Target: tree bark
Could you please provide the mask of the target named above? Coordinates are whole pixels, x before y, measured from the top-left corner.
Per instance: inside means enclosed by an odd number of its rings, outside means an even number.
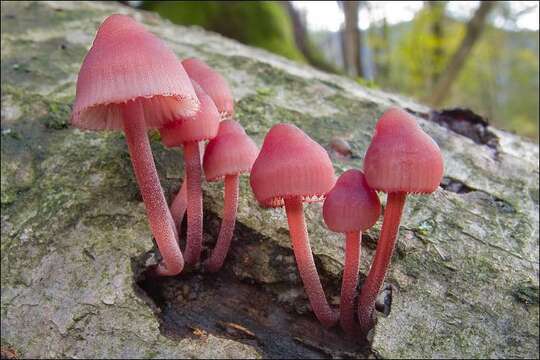
[[[449,94],[452,86],[459,74],[466,60],[481,34],[485,26],[487,16],[491,10],[495,7],[496,2],[486,1],[482,1],[472,18],[467,25],[466,34],[458,48],[451,58],[445,71],[440,76],[432,91],[432,95],[429,101],[433,106],[439,106]]]

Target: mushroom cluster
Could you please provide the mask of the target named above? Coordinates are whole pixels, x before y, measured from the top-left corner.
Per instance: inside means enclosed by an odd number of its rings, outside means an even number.
[[[364,338],[374,325],[373,316],[375,301],[383,283],[394,249],[402,211],[407,193],[426,194],[436,190],[443,176],[443,162],[439,146],[418,126],[411,114],[393,106],[383,114],[377,123],[372,141],[367,151],[364,162],[364,172],[352,169],[345,172],[334,182],[334,171],[326,151],[293,124],[276,124],[266,136],[260,152],[253,166],[250,179],[253,192],[256,198],[263,207],[285,207],[293,249],[300,275],[313,311],[323,326],[331,327],[339,320],[342,328],[349,335],[361,334]],[[344,271],[343,272],[339,315],[328,305],[314,261],[304,220],[302,202],[323,201],[323,218],[329,229],[336,232],[344,233],[346,238]],[[388,193],[382,228],[375,255],[359,297],[357,310],[355,312],[359,271],[361,234],[375,224],[381,214],[381,206],[376,191]]]
[[[229,120],[220,124],[221,120],[234,118],[232,94],[224,78],[201,60],[187,59],[181,62],[164,43],[128,16],[115,14],[108,17],[99,27],[92,45],[83,61],[77,80],[76,96],[71,121],[72,126],[90,130],[124,130],[135,176],[146,208],[151,230],[162,258],[161,263],[151,270],[158,276],[173,276],[182,272],[184,264],[194,265],[199,261],[202,249],[203,211],[201,184],[202,180],[202,161],[205,141],[214,139],[207,148],[213,149],[205,158],[206,177],[209,181],[225,178],[225,217],[216,250],[208,262],[209,269],[216,272],[222,265],[227,253],[235,224],[238,190],[238,174],[249,171],[258,151],[257,146],[245,133],[240,123]],[[158,129],[165,147],[182,147],[184,152],[185,179],[169,210],[158,176],[147,133],[151,129]],[[181,251],[179,243],[180,224],[187,210],[188,225],[185,251]]]
[[[363,172],[355,169],[347,170],[336,180],[333,165],[325,149],[296,126],[289,124],[278,124],[272,127],[266,136],[260,151],[235,118],[233,95],[225,79],[216,71],[199,59],[190,58],[181,62],[169,48],[140,24],[126,15],[111,15],[100,25],[93,43],[82,64],[77,81],[76,96],[71,120],[72,126],[89,130],[123,130],[137,181],[162,261],[151,270],[159,276],[173,276],[182,272],[184,265],[196,265],[200,260],[202,248],[203,212],[202,181],[224,181],[224,205],[222,222],[215,248],[203,265],[208,272],[215,272],[222,268],[232,241],[238,205],[240,173],[249,173],[251,188],[257,201],[265,208],[284,207],[289,227],[290,238],[300,277],[315,316],[326,327],[333,327],[338,321],[347,334],[365,336],[373,328],[375,301],[384,281],[394,249],[407,194],[427,194],[436,191],[443,176],[443,160],[439,147],[418,125],[412,115],[396,107],[389,108],[377,122],[374,135],[365,155]],[[345,257],[339,313],[329,305],[315,264],[303,213],[303,203],[324,201],[322,214],[328,229],[345,235]],[[183,183],[169,210],[156,170],[147,133],[151,129],[158,129],[165,147],[183,147],[185,175]],[[362,233],[374,225],[380,217],[381,207],[376,191],[388,194],[377,248],[365,282],[357,294],[360,263]],[[179,243],[180,225],[187,211],[186,247],[182,253]]]

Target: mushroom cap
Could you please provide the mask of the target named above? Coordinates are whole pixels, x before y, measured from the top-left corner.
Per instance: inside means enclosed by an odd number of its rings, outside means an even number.
[[[439,185],[443,175],[443,159],[439,148],[435,141],[420,128],[412,116],[405,111],[396,107],[392,107],[384,113],[377,123],[372,141],[366,153],[364,164],[364,172],[368,183],[373,189],[384,192],[431,193],[435,191]]]
[[[206,93],[199,84],[192,80],[192,83],[200,103],[199,111],[193,117],[180,117],[175,121],[167,123],[159,130],[163,144],[168,147],[173,147],[180,146],[186,142],[201,141],[211,139],[217,135],[219,126],[220,116],[216,107],[212,100]]]
[[[335,185],[327,195],[323,207],[323,217],[325,222],[329,229],[335,232],[347,233],[353,231],[363,231],[368,229],[373,226],[379,217],[381,212],[381,207],[379,199],[375,191],[368,185],[364,175],[360,170],[351,169],[343,173],[338,179]]]
[[[189,78],[173,52],[160,40],[128,16],[116,14],[110,16],[100,25],[92,46],[85,57],[78,75],[75,101],[71,121],[72,125],[80,128],[97,130],[102,129],[123,129],[123,120],[119,105],[133,100],[142,102],[146,123],[149,128],[155,128],[179,116],[192,116],[198,109],[199,104]]]
[[[250,172],[253,164],[258,154],[258,147],[254,142],[245,132],[242,126],[237,122],[233,120],[225,120],[220,123],[219,128],[218,135],[209,142],[206,148],[203,160],[203,167],[207,181],[217,181],[227,175],[232,175]]]
[[[334,170],[330,159],[324,148],[295,126],[291,124],[279,124],[272,127],[266,136],[261,150],[253,166],[250,177],[250,181],[253,192],[259,203],[265,207],[278,207],[284,205],[284,198],[301,196],[304,201],[320,201],[333,186],[335,182]]]
[[[224,119],[234,118],[234,103],[232,93],[228,84],[224,77],[200,59],[194,58],[189,58],[182,61],[182,63],[189,77],[197,81],[213,100],[223,120]]]

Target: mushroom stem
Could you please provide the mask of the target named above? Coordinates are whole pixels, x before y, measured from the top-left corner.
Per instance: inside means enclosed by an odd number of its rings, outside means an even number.
[[[186,181],[183,181],[181,186],[171,205],[170,209],[173,220],[177,227],[179,234],[182,221],[184,217],[187,207],[187,185]]]
[[[320,322],[326,327],[331,327],[337,323],[338,317],[335,311],[328,304],[320,281],[314,261],[304,218],[302,198],[297,196],[284,199],[290,234],[297,265],[304,287],[314,313]]]
[[[185,253],[184,257],[186,264],[195,265],[199,260],[202,247],[202,220],[203,216],[201,182],[201,163],[198,142],[186,142],[184,145],[184,158],[187,187],[187,235]]]
[[[401,217],[406,198],[406,193],[402,192],[388,193],[386,207],[384,211],[384,218],[380,236],[372,264],[366,280],[361,290],[358,307],[358,317],[362,333],[365,334],[374,326],[373,317],[373,312],[378,294],[382,285],[394,250]]]
[[[174,226],[160,183],[151,150],[144,118],[144,111],[141,103],[137,101],[128,101],[122,108],[125,134],[133,168],[146,209],[152,234],[155,238],[163,260],[156,268],[156,274],[172,276],[181,272],[184,265],[184,260],[175,235]]]
[[[357,325],[354,318],[355,313],[354,304],[355,298],[357,294],[358,275],[359,271],[361,250],[361,231],[353,231],[346,234],[345,263],[341,289],[340,304],[340,324],[344,331],[351,335],[355,333],[358,329]]]
[[[184,176],[184,180],[181,186],[171,205],[170,210],[173,220],[176,225],[179,234],[180,232],[181,224],[185,215],[187,207],[187,184]],[[202,142],[198,142],[199,149],[201,160],[204,153],[204,146]]]
[[[216,272],[221,268],[228,252],[230,246],[236,219],[238,202],[239,182],[239,175],[226,175],[224,182],[224,209],[222,222],[217,242],[210,258],[206,262],[206,267],[209,272]]]

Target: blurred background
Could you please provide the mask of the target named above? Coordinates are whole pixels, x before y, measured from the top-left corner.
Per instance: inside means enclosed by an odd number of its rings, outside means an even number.
[[[437,108],[466,107],[487,118],[494,125],[538,141],[539,127],[539,32],[539,3],[523,1],[407,1],[248,1],[127,1],[128,5],[156,12],[175,23],[185,25],[197,25],[252,46],[260,47],[298,62],[306,63],[325,71],[351,77],[363,85],[402,94]]]

